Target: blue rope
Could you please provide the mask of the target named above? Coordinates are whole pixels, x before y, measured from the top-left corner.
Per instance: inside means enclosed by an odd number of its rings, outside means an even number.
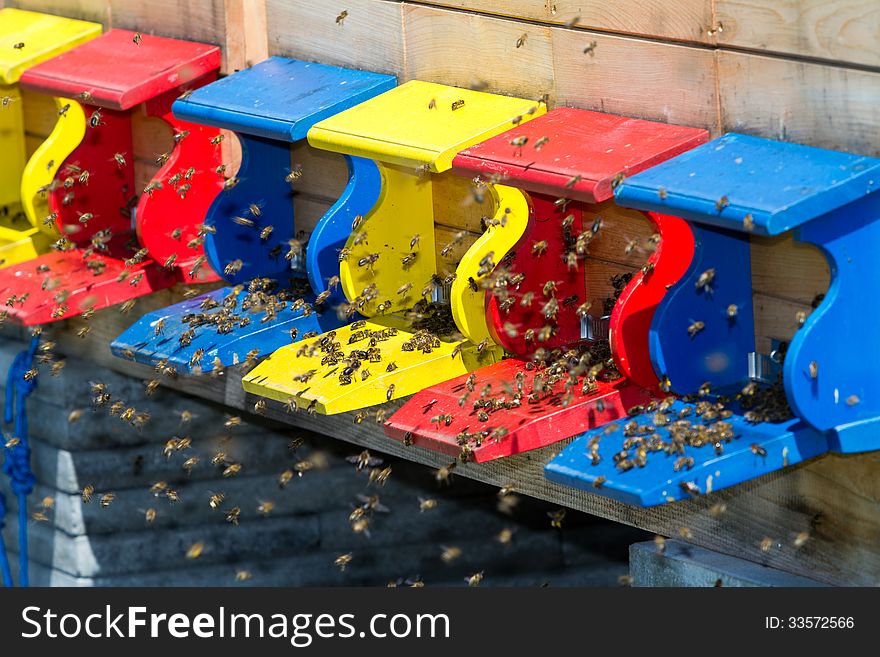
[[[28,430],[26,410],[26,399],[37,387],[36,377],[26,381],[25,375],[33,366],[34,357],[39,344],[39,336],[35,335],[31,341],[30,347],[16,356],[8,372],[7,381],[4,420],[7,424],[14,421],[14,436],[20,440],[18,444],[6,449],[3,472],[10,477],[12,492],[17,496],[19,507],[19,585],[25,587],[29,582],[27,529],[28,525],[27,504],[27,497],[34,490],[35,478],[31,469],[31,451],[28,440]],[[4,559],[6,554],[4,545]]]
[[[11,572],[11,568],[9,562],[2,533],[2,530],[5,526],[6,504],[4,495],[0,492],[0,573],[4,587],[13,587],[13,582]]]

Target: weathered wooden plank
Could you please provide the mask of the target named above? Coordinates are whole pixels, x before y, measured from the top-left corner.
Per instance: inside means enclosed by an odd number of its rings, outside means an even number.
[[[268,57],[268,26],[265,0],[224,0],[226,16],[226,21],[224,49],[226,54],[226,71],[230,73],[252,66]]]
[[[794,241],[793,236],[789,233],[774,238],[752,237],[751,245],[752,284],[755,291],[782,299],[809,305],[817,295],[825,293],[830,281],[830,269],[826,259],[817,248],[809,244]]]
[[[787,141],[875,156],[880,153],[880,74],[846,68],[743,53],[718,52],[721,120],[724,131],[736,131]]]
[[[148,3],[141,0],[109,0],[111,21],[111,27],[138,31],[146,35],[153,34],[214,44],[223,46],[226,42],[225,0],[152,0]]]
[[[824,59],[837,63],[845,62],[880,68],[880,4],[872,0],[716,0],[716,20],[724,28],[717,34],[718,44]]]
[[[318,3],[311,0],[267,0],[269,54],[291,57],[371,71],[402,75],[404,68],[404,54],[401,3],[387,0],[348,0],[344,3]],[[343,11],[347,12],[346,17],[340,17]]]
[[[495,485],[512,485],[519,492],[671,537],[686,533],[692,543],[834,584],[875,585],[880,581],[880,553],[876,549],[880,534],[876,511],[880,498],[880,455],[871,454],[849,457],[826,456],[782,473],[772,474],[709,496],[649,509],[641,509],[548,482],[543,476],[542,466],[562,444],[485,464],[458,464],[455,474]],[[304,413],[289,414],[272,401],[266,415],[296,427],[318,431],[352,443],[435,467],[447,464],[448,458],[385,438],[380,426],[370,422],[355,424],[350,416],[310,416]],[[113,369],[146,379],[155,377],[153,369],[113,358],[105,345],[133,319],[110,309],[96,313],[90,334],[83,340],[72,336],[82,320],[70,321],[58,337],[61,349],[72,355],[81,355]],[[218,378],[177,378],[164,381],[172,388],[244,410],[251,410],[256,399],[240,393],[240,373],[232,370]],[[158,295],[141,300],[135,313],[168,303],[168,296]],[[811,537],[801,549],[794,547],[793,538],[805,530]],[[718,503],[726,504],[726,511],[718,516],[708,510]],[[772,547],[764,552],[760,545],[764,537],[772,539]]]
[[[106,28],[110,23],[109,0],[6,0],[5,6],[85,20],[102,23]]]
[[[552,27],[553,69],[556,85],[556,103],[624,115],[717,130],[716,76],[715,55],[712,50]]]
[[[712,9],[710,0],[643,0],[637,3],[626,0],[448,0],[423,0],[422,4],[427,4],[493,14],[579,28],[652,37],[667,40],[710,42],[709,31],[712,25]]]
[[[403,4],[406,54],[405,79],[418,79],[512,95],[537,98],[547,92],[553,100],[553,63],[550,27],[524,24],[522,22],[409,4]]]
[[[799,328],[798,319],[798,312],[810,313],[812,309],[809,303],[802,303],[760,293],[755,291],[752,299],[755,316],[755,335],[757,352],[766,354],[770,352],[771,339],[789,341]]]

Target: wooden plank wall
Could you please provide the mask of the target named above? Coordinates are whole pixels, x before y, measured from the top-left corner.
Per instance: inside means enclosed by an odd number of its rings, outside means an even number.
[[[0,4],[97,20],[106,25],[223,44],[225,72],[236,70],[274,54],[395,74],[401,80],[422,79],[535,98],[547,94],[551,107],[566,105],[707,128],[716,136],[728,130],[877,156],[880,150],[880,4],[875,0],[424,0],[416,2],[393,0],[154,0],[0,0]],[[525,492],[667,534],[687,525],[696,543],[832,582],[868,584],[880,582],[878,457],[829,458],[722,493],[731,510],[723,521],[708,517],[702,501],[650,511],[636,510],[549,484],[539,475],[548,450],[483,468],[466,466],[467,474],[499,484],[514,479]],[[829,268],[816,249],[782,238],[753,240],[752,259],[758,345],[766,351],[770,338],[787,338],[796,330],[795,313],[809,309],[815,297],[828,287]],[[587,278],[596,299],[608,292],[610,275],[639,267],[644,253],[624,254],[627,241],[649,236],[650,225],[631,213],[607,207],[599,208],[606,230],[591,250]],[[295,200],[299,220],[311,226],[338,196],[347,175],[342,158],[300,145],[293,149],[292,162],[304,165]],[[458,230],[466,230],[473,240],[479,231],[476,210],[446,202],[464,196],[463,181],[442,175],[438,180],[437,230],[440,247]],[[166,150],[170,136],[152,122],[138,121],[135,151],[141,177],[149,176],[155,155]],[[389,449],[376,430],[346,429],[339,419],[322,418],[318,424],[346,439]],[[815,537],[808,550],[757,551],[762,536],[778,537],[782,544],[809,526]],[[231,378],[222,392],[211,382],[187,387],[244,409],[246,400]],[[28,103],[28,126],[32,147],[45,132],[49,109]],[[90,335],[107,342],[125,321],[116,319]],[[451,268],[460,255],[437,263],[443,268]],[[420,454],[415,459],[433,463],[432,456]],[[89,349],[107,346],[89,341]]]

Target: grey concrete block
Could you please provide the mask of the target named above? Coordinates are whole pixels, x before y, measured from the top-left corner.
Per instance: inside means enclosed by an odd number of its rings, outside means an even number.
[[[665,551],[660,555],[653,541],[633,544],[630,548],[630,568],[634,586],[649,587],[710,587],[718,585],[733,587],[797,587],[826,586],[819,582],[741,559],[674,540],[667,540]]]
[[[60,449],[39,438],[31,437],[30,441],[32,449],[32,467],[39,483],[64,493],[77,494],[87,485],[95,486],[97,490],[115,490],[150,486],[157,481],[166,481],[170,484],[220,478],[222,470],[209,463],[220,447],[221,438],[217,437],[194,441],[190,449],[165,458],[162,443],[83,450]],[[221,446],[230,459],[243,465],[242,475],[279,474],[296,461],[307,456],[311,451],[306,444],[294,453],[288,449],[289,437],[274,433],[237,436]],[[199,456],[200,462],[188,476],[182,467],[183,462],[192,456]]]
[[[285,489],[279,488],[277,474],[194,480],[169,484],[179,493],[180,502],[170,502],[165,496],[155,497],[146,485],[124,489],[97,488],[91,503],[83,503],[80,493],[71,494],[38,484],[30,500],[30,511],[37,510],[43,497],[51,496],[56,504],[49,516],[52,526],[72,536],[106,534],[153,529],[170,529],[218,522],[224,518],[226,510],[239,506],[242,520],[261,517],[257,507],[267,501],[275,505],[269,517],[300,515],[337,508],[347,516],[358,493],[365,492],[363,480],[356,478],[348,468],[337,468],[311,473],[301,479],[296,477]],[[226,497],[218,510],[212,509],[209,503],[211,496],[220,492]],[[109,490],[116,496],[106,508],[101,505],[100,497]],[[145,513],[150,507],[157,512],[155,521],[149,526],[145,520]],[[0,490],[12,497],[4,476],[0,481]],[[412,502],[410,513],[417,509],[418,499],[412,494],[406,502]]]
[[[122,532],[111,535],[72,537],[43,523],[29,524],[29,548],[32,560],[77,577],[88,577],[149,572],[154,570],[188,566],[187,551],[194,543],[204,542],[204,550],[197,562],[201,564],[274,557],[301,551],[318,546],[318,522],[315,516],[296,517],[256,519],[233,526],[218,518],[217,524],[183,527],[172,530],[149,529],[137,532]],[[17,522],[11,517],[3,534],[8,546],[16,542]]]
[[[130,573],[75,575],[31,561],[31,583],[37,586],[59,585],[68,586],[384,586],[393,581],[419,577],[429,586],[442,585],[465,586],[465,576],[480,570],[492,572],[492,585],[521,585],[528,580],[539,584],[544,578],[543,573],[562,573],[559,554],[547,553],[533,535],[524,535],[507,548],[478,540],[460,542],[462,556],[451,565],[443,564],[435,547],[423,544],[376,547],[369,545],[352,551],[353,558],[343,572],[334,564],[340,552],[308,551],[292,556],[288,553],[257,559],[242,558],[229,563],[188,562],[182,566]],[[250,578],[244,581],[236,581],[236,573],[246,570]],[[536,570],[542,573],[531,578],[530,573]],[[617,564],[618,570],[626,566]]]

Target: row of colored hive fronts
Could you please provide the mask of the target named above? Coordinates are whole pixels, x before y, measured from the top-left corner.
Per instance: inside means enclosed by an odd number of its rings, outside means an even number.
[[[714,491],[830,451],[848,453],[877,449],[876,419],[880,413],[878,305],[865,291],[876,278],[870,259],[880,243],[880,160],[736,134],[710,140],[707,131],[569,108],[548,109],[544,103],[417,81],[398,86],[395,77],[276,57],[218,80],[220,53],[214,46],[112,30],[102,35],[95,24],[9,9],[0,11],[0,134],[4,156],[0,165],[0,291],[8,318],[33,327],[131,300],[179,282],[226,282],[226,286],[142,317],[111,345],[115,355],[192,374],[265,357],[243,380],[246,391],[321,415],[357,411],[408,397],[384,424],[390,438],[480,463],[560,442],[544,471],[550,480],[635,504],[656,505]],[[787,233],[820,247],[832,267],[831,288],[793,337],[769,356],[756,353],[749,239]],[[590,306],[588,259],[591,240],[611,229],[601,220],[615,205],[637,211],[655,227],[641,268],[608,309]],[[346,157],[348,185],[307,237],[294,216],[292,194],[302,173],[291,161],[291,144],[299,141]],[[175,144],[151,182],[135,187],[131,117],[137,111],[171,124]],[[55,97],[58,126],[25,163],[21,88]],[[482,213],[480,238],[466,246],[460,233],[440,240],[435,222],[463,208]],[[225,170],[221,128],[236,133],[243,153],[239,171]],[[442,272],[436,262],[457,250],[455,271]],[[457,187],[439,183],[454,175],[471,182]]]

